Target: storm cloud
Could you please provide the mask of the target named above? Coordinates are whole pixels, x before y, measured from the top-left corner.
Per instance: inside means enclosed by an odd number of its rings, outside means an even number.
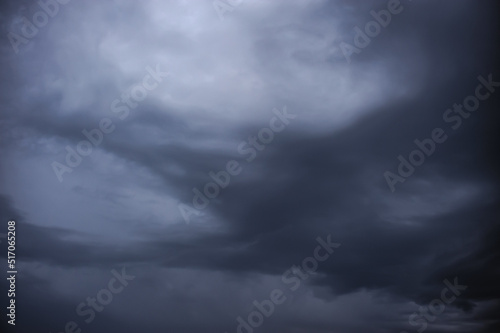
[[[11,332],[292,332],[296,333],[371,332],[497,332],[500,327],[499,171],[500,69],[498,4],[494,1],[328,1],[324,0],[262,1],[82,1],[3,1],[0,10],[1,53],[0,174],[0,233],[7,234],[7,221],[16,221],[16,326],[10,325],[3,309],[1,326]],[[8,280],[2,279],[2,309],[8,307]],[[1,257],[7,272],[7,238],[0,238]],[[339,244],[330,254],[327,242]],[[437,128],[442,140],[432,139]],[[94,308],[88,299],[98,299]]]

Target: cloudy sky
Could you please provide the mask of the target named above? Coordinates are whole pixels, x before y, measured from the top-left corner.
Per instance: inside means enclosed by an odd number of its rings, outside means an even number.
[[[321,0],[143,1],[121,0],[98,1],[10,0],[1,3],[0,220],[2,269],[7,277],[7,221],[16,221],[16,326],[7,324],[8,281],[1,279],[2,326],[13,332],[160,332],[281,333],[498,332],[500,304],[499,191],[500,65],[498,4],[494,1],[373,1]]]

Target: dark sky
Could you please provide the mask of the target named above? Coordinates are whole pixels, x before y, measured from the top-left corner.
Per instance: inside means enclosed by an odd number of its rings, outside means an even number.
[[[500,122],[500,33],[497,1],[398,1],[248,0],[227,2],[146,0],[82,1],[9,1],[1,2],[0,83],[0,237],[6,236],[8,220],[16,220],[16,326],[7,325],[8,280],[0,282],[2,314],[0,327],[13,332],[74,332],[279,333],[500,332],[500,206],[498,149]],[[7,239],[0,238],[1,270],[7,271]],[[255,302],[275,307],[268,316],[259,306]],[[281,293],[281,302],[270,302],[272,292]],[[378,12],[384,26],[371,23]],[[98,298],[94,309],[87,299]]]

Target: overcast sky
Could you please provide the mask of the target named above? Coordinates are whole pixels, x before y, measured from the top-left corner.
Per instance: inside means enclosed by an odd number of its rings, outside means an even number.
[[[90,1],[9,1],[1,2],[0,83],[0,233],[7,233],[7,221],[16,220],[16,326],[7,324],[7,279],[1,279],[2,325],[14,332],[113,332],[240,333],[475,332],[500,332],[499,163],[498,154],[500,110],[499,22],[497,1],[369,1],[283,0],[201,1],[120,0]],[[7,271],[7,239],[0,238],[2,266]],[[97,305],[91,306],[87,298],[97,298]]]

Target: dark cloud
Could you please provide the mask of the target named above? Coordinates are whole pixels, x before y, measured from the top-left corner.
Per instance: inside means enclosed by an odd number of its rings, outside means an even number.
[[[83,332],[121,331],[236,332],[238,316],[247,319],[255,301],[268,300],[273,289],[283,290],[286,300],[255,332],[413,332],[420,327],[408,319],[441,295],[445,282],[456,279],[468,287],[425,328],[426,332],[498,332],[499,227],[498,90],[490,95],[456,130],[442,118],[445,111],[474,93],[480,76],[500,82],[497,5],[494,1],[470,2],[400,1],[404,9],[348,63],[340,48],[340,42],[353,43],[356,26],[363,28],[372,18],[369,11],[386,9],[388,1],[309,1],[243,2],[221,20],[210,2],[121,1],[105,3],[68,2],[15,54],[7,35],[10,31],[21,35],[22,17],[32,18],[40,8],[38,3],[5,1],[0,5],[2,82],[0,202],[1,222],[16,220],[17,290],[16,328],[6,324],[5,330],[62,332],[67,322],[75,321]],[[414,141],[428,139],[435,128],[442,128],[448,138],[392,193],[383,174],[387,171],[398,173],[398,154],[406,158],[417,147]],[[242,171],[187,225],[178,204],[192,205],[194,187],[200,190],[212,180],[208,173],[224,170],[228,161],[239,161]],[[102,142],[59,182],[51,164],[65,162],[67,145],[74,150],[85,137],[82,131],[96,129],[103,118],[110,118],[115,130],[102,136]],[[327,238],[342,245],[293,292],[282,278],[291,267],[314,255],[318,237]],[[87,325],[76,308],[108,287],[114,271],[124,270],[135,278]],[[296,116],[250,163],[237,147],[268,126],[277,111],[285,109]],[[149,67],[170,73],[123,117],[112,106],[117,98],[124,108],[126,95],[143,83]],[[7,259],[7,241],[0,237],[1,258]],[[1,283],[2,295],[9,289],[6,280]]]

